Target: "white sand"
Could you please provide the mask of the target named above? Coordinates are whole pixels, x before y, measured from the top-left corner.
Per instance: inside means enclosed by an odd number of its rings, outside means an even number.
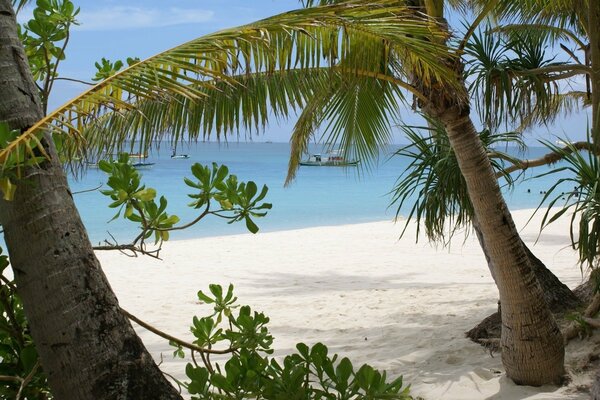
[[[402,240],[397,239],[404,224],[388,222],[371,223],[168,242],[164,247],[162,262],[147,258],[129,258],[115,252],[98,254],[123,307],[140,318],[173,335],[192,340],[189,327],[193,315],[206,315],[208,308],[197,304],[197,290],[207,290],[209,283],[234,284],[240,301],[271,317],[270,329],[275,337],[276,356],[289,353],[300,340],[310,345],[321,340],[334,352],[347,356],[357,365],[367,362],[396,376],[402,374],[411,385],[413,394],[429,399],[584,399],[590,396],[577,390],[577,386],[589,383],[589,375],[581,371],[582,358],[600,343],[598,338],[583,342],[575,339],[567,349],[567,367],[574,380],[568,387],[520,388],[504,377],[499,353],[491,357],[484,349],[464,338],[464,333],[496,309],[497,292],[474,234],[463,243],[462,237],[456,237],[450,250],[431,247],[424,238],[416,245],[413,225]],[[523,228],[530,214],[528,210],[514,212],[516,223],[522,230],[522,237],[533,250],[562,281],[573,288],[583,280],[574,253],[568,246],[568,221],[564,219],[546,230],[536,243],[539,219]],[[140,328],[138,332],[155,357],[163,356],[162,369],[183,380],[185,361],[171,358],[172,350],[164,340]]]

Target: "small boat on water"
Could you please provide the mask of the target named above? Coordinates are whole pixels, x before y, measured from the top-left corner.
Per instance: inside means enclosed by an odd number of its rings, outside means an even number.
[[[129,158],[132,159],[146,159],[148,156],[148,154],[136,153],[129,153]]]
[[[190,156],[187,154],[177,154],[175,148],[172,149],[171,159],[188,159]]]
[[[559,139],[555,141],[555,144],[558,146],[564,146],[562,147],[568,146],[573,144],[573,142],[569,141],[561,140]]]
[[[320,154],[314,154],[310,155],[308,159],[300,161],[300,166],[357,166],[360,160],[348,160],[342,156],[340,151],[336,151],[327,156],[324,156]]]
[[[136,168],[141,169],[146,169],[150,168],[155,165],[155,163],[143,162],[139,162],[135,163],[132,163],[131,165]]]

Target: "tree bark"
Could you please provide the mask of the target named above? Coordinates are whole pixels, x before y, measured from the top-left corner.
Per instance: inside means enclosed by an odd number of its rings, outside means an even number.
[[[577,308],[586,302],[584,297],[578,296],[577,291],[572,291],[557,278],[530,250],[523,242],[524,249],[528,256],[532,269],[541,288],[544,299],[550,310],[554,314],[560,314]],[[485,318],[473,328],[466,332],[466,337],[477,343],[488,345],[484,340],[491,339],[499,339],[501,335],[502,322],[499,310]]]
[[[419,106],[425,114],[443,123],[467,187],[468,192],[481,233],[482,246],[489,260],[498,289],[501,303],[502,331],[501,339],[502,359],[508,377],[518,384],[537,386],[550,383],[560,383],[564,378],[564,347],[562,335],[554,318],[543,299],[542,292],[533,272],[510,213],[503,198],[489,158],[470,117],[469,96],[464,81],[461,86],[450,87],[434,80],[427,82],[420,81],[417,73],[413,78],[413,83],[424,95],[427,100],[419,100]],[[449,55],[448,59],[440,59],[455,72],[456,79],[461,79],[464,68],[461,60]],[[428,3],[420,1],[426,15],[431,15]],[[445,20],[436,15],[434,9],[434,15],[440,24],[447,25]],[[440,0],[433,5],[444,1]]]
[[[117,300],[94,254],[86,232],[75,206],[63,171],[50,136],[46,133],[44,140],[50,158],[38,167],[24,169],[13,201],[0,203],[0,218],[19,294],[23,301],[25,310],[36,345],[54,397],[60,399],[181,399],[180,395],[165,378],[145,348],[126,317],[120,311]],[[40,103],[22,46],[17,36],[15,15],[10,0],[0,0],[0,115],[0,121],[7,121],[12,129],[24,130],[41,117]]]
[[[544,298],[550,309],[555,313],[576,308],[582,304],[581,299],[555,276],[545,265],[542,261],[535,256],[522,240],[520,241],[529,260],[530,265],[542,290]],[[484,240],[478,222],[474,218],[473,226],[480,244],[483,250],[490,272],[495,281],[494,267],[484,246]]]
[[[484,247],[491,263],[501,302],[502,333],[501,337],[502,359],[508,376],[518,384],[537,385],[562,382],[564,374],[564,347],[561,333],[543,298],[543,294],[534,274],[528,258],[509,211],[503,198],[492,167],[469,115],[470,111],[467,104],[462,104],[460,99],[467,99],[466,93],[458,94],[430,95],[430,102],[423,107],[425,112],[441,121],[445,127],[467,185],[468,191],[481,232]]]
[[[600,145],[600,32],[598,29],[600,22],[600,2],[596,1],[588,1],[588,32],[590,51],[590,65],[592,70],[590,78],[592,93],[592,142],[596,145]]]

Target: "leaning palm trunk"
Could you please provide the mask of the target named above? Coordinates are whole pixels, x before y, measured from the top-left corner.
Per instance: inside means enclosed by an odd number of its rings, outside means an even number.
[[[502,330],[501,342],[502,358],[508,376],[518,384],[537,385],[560,382],[564,374],[564,349],[562,335],[543,298],[542,292],[533,272],[509,211],[503,199],[491,165],[475,128],[469,116],[468,105],[462,105],[450,96],[444,96],[437,93],[424,107],[424,111],[431,116],[437,118],[444,124],[461,170],[466,182],[468,191],[481,232],[486,252],[494,269],[494,275],[499,291],[501,304]]]
[[[94,254],[74,203],[50,136],[46,134],[43,140],[49,159],[36,168],[25,168],[13,201],[0,202],[0,216],[19,294],[22,299],[36,345],[53,394],[58,399],[174,399],[181,398],[161,373],[127,319],[121,312],[116,298]],[[0,121],[7,121],[12,129],[23,130],[41,118],[41,107],[22,46],[17,36],[15,17],[10,0],[0,0],[0,117]]]
[[[555,320],[546,303],[502,194],[492,166],[470,116],[469,98],[467,89],[463,81],[451,89],[440,82],[424,82],[418,79],[419,74],[415,72],[413,80],[414,87],[421,88],[425,98],[420,100],[421,109],[428,117],[441,122],[444,126],[464,179],[481,235],[480,239],[500,295],[502,325],[501,340],[502,360],[508,377],[520,384],[536,386],[561,382],[564,375],[564,347],[562,335]],[[421,1],[417,2],[429,16],[438,20],[441,26],[445,26],[443,1]],[[447,64],[459,81],[464,69],[462,62],[454,56],[439,61]]]

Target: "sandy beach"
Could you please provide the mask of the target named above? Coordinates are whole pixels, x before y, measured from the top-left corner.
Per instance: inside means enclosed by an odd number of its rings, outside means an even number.
[[[449,249],[432,247],[424,237],[415,244],[415,226],[411,224],[404,238],[398,239],[404,223],[383,222],[312,228],[298,230],[174,241],[165,244],[161,261],[148,258],[130,258],[116,252],[97,253],[123,308],[162,330],[191,341],[189,326],[194,315],[206,315],[210,309],[197,303],[197,290],[207,290],[209,283],[234,284],[241,304],[247,304],[269,316],[277,356],[289,353],[297,341],[312,344],[320,341],[328,345],[331,351],[350,358],[356,366],[366,362],[394,376],[402,375],[411,386],[413,395],[431,399],[585,399],[590,397],[577,388],[590,381],[589,372],[583,370],[585,356],[600,344],[600,337],[572,341],[567,348],[566,364],[573,381],[566,387],[517,387],[505,377],[499,354],[492,355],[464,337],[464,333],[496,309],[497,293],[476,238],[457,235]],[[547,228],[538,239],[539,217],[525,226],[532,210],[521,210],[512,213],[523,238],[533,251],[564,283],[573,288],[583,281],[575,253],[569,246],[568,217]],[[183,380],[186,360],[173,359],[172,350],[165,340],[136,326],[144,342],[157,359],[163,358],[161,369]]]

